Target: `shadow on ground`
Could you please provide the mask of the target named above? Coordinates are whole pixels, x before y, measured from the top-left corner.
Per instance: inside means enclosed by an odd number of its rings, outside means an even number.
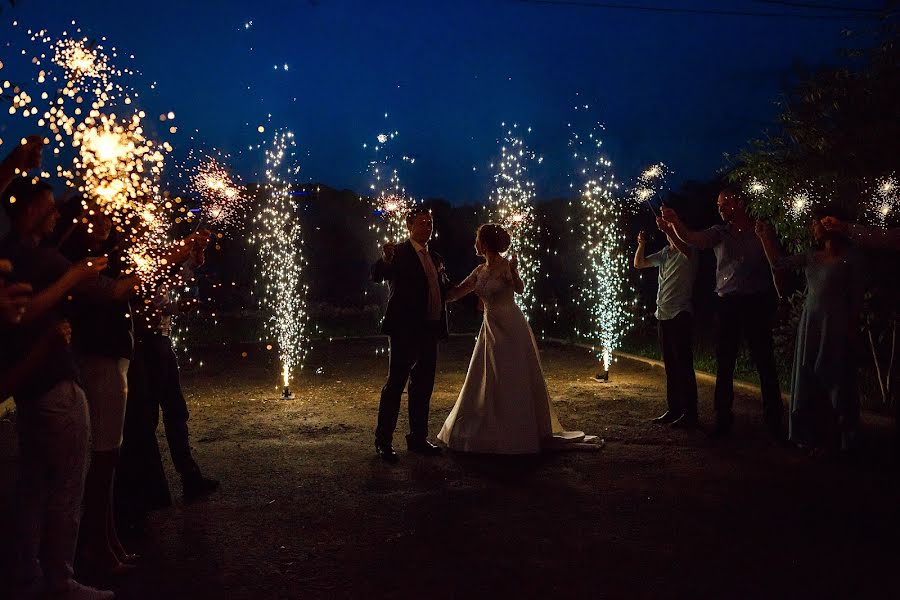
[[[122,599],[239,598],[452,598],[456,597],[733,598],[897,597],[898,478],[886,459],[890,428],[876,417],[866,416],[867,452],[860,463],[823,463],[771,444],[761,424],[758,398],[739,396],[735,437],[723,443],[711,443],[702,432],[680,432],[646,422],[663,409],[663,373],[644,364],[621,361],[614,366],[610,384],[593,381],[593,357],[579,349],[549,345],[543,352],[550,391],[564,426],[603,436],[607,445],[601,452],[570,452],[523,458],[446,455],[431,459],[403,453],[400,465],[389,466],[374,458],[372,432],[387,358],[381,341],[326,342],[313,349],[307,368],[294,384],[295,400],[282,401],[272,354],[251,347],[245,359],[236,348],[203,355],[204,367],[185,376],[196,456],[207,472],[223,480],[222,491],[206,501],[153,513],[144,535],[131,544],[144,558],[138,571],[111,583]],[[437,432],[462,383],[473,338],[455,338],[443,348],[432,409],[431,430]],[[15,461],[13,423],[0,422],[0,478],[4,524],[8,528]],[[701,384],[701,416],[709,423],[712,389]]]

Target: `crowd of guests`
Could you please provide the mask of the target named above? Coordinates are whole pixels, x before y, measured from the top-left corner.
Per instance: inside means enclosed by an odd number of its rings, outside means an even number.
[[[172,504],[156,436],[160,409],[173,462],[181,477],[185,499],[195,499],[216,490],[218,482],[203,475],[192,456],[187,426],[188,410],[180,388],[179,373],[170,337],[172,316],[192,307],[190,299],[179,299],[171,283],[187,284],[203,261],[210,232],[200,230],[172,244],[164,256],[171,272],[149,291],[130,270],[126,251],[129,234],[95,207],[82,210],[80,198],[60,207],[49,184],[28,173],[40,168],[43,140],[30,136],[0,164],[0,203],[5,208],[10,228],[0,242],[0,399],[14,397],[19,444],[15,557],[9,571],[14,579],[12,593],[17,598],[110,599],[114,593],[78,583],[74,571],[97,580],[132,569],[139,557],[123,548],[116,525],[139,526],[147,511]],[[73,219],[60,219],[60,212],[75,206]]]
[[[860,316],[865,288],[865,266],[860,246],[900,250],[900,229],[885,229],[851,224],[837,207],[818,210],[810,221],[811,249],[803,254],[785,255],[770,224],[750,217],[747,198],[739,188],[727,188],[719,194],[717,204],[722,223],[701,231],[686,226],[674,209],[663,206],[655,222],[669,243],[659,252],[646,256],[647,235],[641,231],[633,264],[637,269],[658,268],[657,318],[660,344],[667,378],[667,411],[652,421],[680,428],[697,427],[697,390],[693,365],[692,334],[693,309],[691,300],[697,271],[697,250],[712,249],[716,259],[715,291],[718,298],[717,370],[714,397],[715,425],[710,435],[717,438],[731,434],[733,423],[734,372],[742,339],[746,343],[759,376],[764,420],[775,440],[791,443],[814,454],[831,456],[854,448],[859,420],[860,406],[856,379]],[[787,430],[773,347],[773,327],[778,298],[788,295],[787,271],[801,271],[805,278],[806,292],[797,331]]]

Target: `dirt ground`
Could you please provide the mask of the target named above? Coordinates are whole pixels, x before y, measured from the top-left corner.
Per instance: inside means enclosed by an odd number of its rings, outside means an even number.
[[[196,457],[207,472],[223,481],[222,491],[203,501],[153,513],[144,536],[131,546],[144,557],[138,570],[111,584],[123,599],[238,598],[671,598],[900,598],[897,575],[900,478],[885,458],[891,430],[874,416],[865,416],[868,449],[860,462],[823,462],[773,445],[762,428],[758,398],[743,394],[738,397],[736,433],[728,442],[712,442],[701,432],[680,432],[646,422],[662,410],[665,384],[660,370],[635,362],[617,362],[609,384],[593,380],[593,357],[581,349],[548,345],[543,354],[551,394],[564,426],[600,435],[607,442],[603,451],[553,453],[533,458],[444,455],[435,459],[402,453],[400,465],[386,465],[373,455],[372,434],[387,357],[380,341],[335,341],[316,345],[294,389],[296,399],[281,401],[270,352],[248,347],[245,359],[235,347],[204,355],[204,367],[184,375]],[[431,415],[431,431],[436,434],[461,387],[473,338],[453,338],[443,347]],[[13,423],[0,421],[0,479],[5,527],[8,523],[15,459]],[[701,383],[701,418],[711,421],[711,386]],[[173,492],[181,493],[169,462]],[[405,415],[394,443],[400,449]]]

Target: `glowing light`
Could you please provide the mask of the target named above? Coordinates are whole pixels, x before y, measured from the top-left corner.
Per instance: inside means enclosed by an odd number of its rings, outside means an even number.
[[[292,371],[298,367],[302,368],[308,349],[306,296],[309,288],[302,282],[306,261],[303,252],[303,238],[297,209],[290,193],[299,170],[295,160],[295,143],[293,133],[279,130],[265,152],[266,160],[266,182],[260,210],[255,217],[256,226],[248,240],[258,248],[259,270],[261,276],[262,306],[271,311],[271,317],[267,322],[270,331],[276,339],[281,363],[283,384],[287,389]]]
[[[812,201],[809,192],[802,190],[791,195],[788,200],[786,206],[786,210],[789,215],[796,219],[803,219],[810,211]]]
[[[193,149],[189,154],[187,164],[188,164],[189,190],[201,199],[201,222],[205,222],[220,230],[227,230],[240,226],[249,201],[245,189],[222,161],[226,157],[194,154]]]
[[[650,207],[651,211],[656,213],[649,201],[663,192],[666,188],[666,179],[672,173],[664,163],[657,163],[650,166],[643,171],[637,179],[635,184],[630,193],[630,197],[635,210],[645,203]]]
[[[582,288],[579,301],[589,318],[587,331],[579,331],[576,326],[576,334],[595,343],[598,357],[605,371],[609,370],[613,356],[630,324],[629,314],[625,310],[626,283],[628,270],[627,243],[622,230],[623,214],[615,193],[618,188],[612,169],[612,163],[602,153],[602,125],[596,123],[586,136],[573,129],[569,143],[575,166],[571,187],[579,191],[577,217],[571,234],[582,240],[582,250],[586,260],[584,274],[587,284]],[[647,181],[663,176],[662,165],[654,165],[641,176]]]
[[[375,213],[381,218],[373,221],[370,227],[380,233],[383,242],[398,242],[407,237],[406,216],[416,203],[415,199],[408,195],[399,175],[397,162],[404,163],[403,157],[398,158],[391,150],[389,142],[397,138],[397,132],[383,133],[376,136],[379,144],[374,147],[375,158],[369,162],[368,169],[371,179],[370,188],[372,205]]]
[[[508,254],[519,257],[519,271],[524,284],[524,292],[516,296],[516,302],[528,318],[534,315],[536,307],[535,289],[536,279],[539,272],[541,254],[537,246],[537,226],[535,219],[534,199],[535,195],[533,182],[528,179],[528,170],[531,164],[539,160],[518,135],[518,125],[513,125],[499,142],[500,146],[500,156],[493,166],[495,170],[493,187],[490,196],[494,209],[494,219],[507,229],[512,240]]]
[[[874,192],[867,207],[867,211],[870,219],[880,226],[885,227],[891,215],[900,208],[900,187],[895,176],[891,175],[880,178],[876,183]]]

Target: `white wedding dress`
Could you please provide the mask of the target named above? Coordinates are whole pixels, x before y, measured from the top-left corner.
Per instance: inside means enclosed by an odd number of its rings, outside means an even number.
[[[484,303],[484,318],[471,359],[466,378],[458,398],[437,437],[452,450],[492,454],[531,454],[540,452],[543,447],[557,445],[561,442],[582,442],[586,439],[582,432],[564,432],[552,406],[543,374],[536,342],[526,318],[515,302],[513,285],[508,265],[504,264],[501,269],[489,270],[484,264],[469,276],[475,278],[475,291]]]

